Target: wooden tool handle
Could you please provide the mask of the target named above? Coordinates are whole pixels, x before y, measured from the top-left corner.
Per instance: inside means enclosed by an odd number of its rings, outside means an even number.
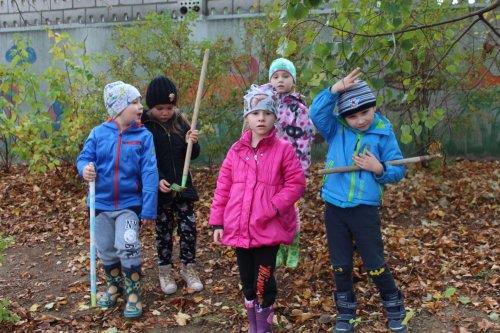
[[[427,155],[408,158],[397,160],[387,161],[391,165],[400,165],[405,164],[416,163],[441,157],[440,153],[433,155]],[[334,167],[336,168],[323,169],[318,172],[321,175],[336,173],[350,172],[355,171],[362,170],[359,166],[353,165],[354,166]]]
[[[195,103],[193,114],[191,122],[191,130],[196,129],[198,115],[202,97],[203,93],[204,82],[205,80],[208,62],[209,56],[209,49],[206,49],[204,55],[202,67]],[[193,143],[189,138],[187,147],[185,161],[183,169],[182,178],[182,186],[185,187],[187,182],[192,151]]]

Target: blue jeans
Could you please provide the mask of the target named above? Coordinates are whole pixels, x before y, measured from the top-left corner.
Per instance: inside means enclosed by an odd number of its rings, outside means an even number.
[[[379,211],[377,206],[359,205],[354,207],[344,208],[338,207],[326,202],[325,219],[326,229],[330,258],[334,271],[336,286],[338,292],[345,292],[353,290],[352,274],[354,245],[355,245],[361,256],[364,266],[382,294],[387,294],[397,291],[397,289],[392,274],[386,264],[384,258],[384,249],[381,231]]]

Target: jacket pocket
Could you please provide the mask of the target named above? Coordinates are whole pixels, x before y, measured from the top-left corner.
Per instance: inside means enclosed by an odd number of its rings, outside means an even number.
[[[297,208],[294,206],[291,207],[284,212],[283,213],[278,215],[277,218],[279,222],[282,227],[286,232],[290,232],[294,231],[295,228],[296,230],[298,216],[296,212]]]
[[[131,161],[136,161],[138,162],[140,158],[141,149],[141,145],[139,144],[125,144],[121,147],[123,147],[123,153],[126,161],[133,162]]]

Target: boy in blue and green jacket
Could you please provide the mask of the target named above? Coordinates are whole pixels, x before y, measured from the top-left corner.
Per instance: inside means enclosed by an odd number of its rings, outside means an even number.
[[[356,312],[356,298],[354,294],[352,275],[354,243],[371,278],[379,289],[387,315],[389,329],[394,332],[407,332],[407,326],[402,323],[405,316],[405,309],[402,296],[384,259],[384,251],[380,225],[379,208],[384,184],[397,182],[405,176],[404,166],[393,166],[385,162],[403,158],[390,121],[375,110],[376,99],[366,82],[357,79],[361,73],[359,69],[355,69],[347,76],[330,87],[320,92],[315,98],[310,109],[310,116],[319,133],[323,136],[328,144],[326,163],[328,168],[355,165],[363,170],[351,172],[330,174],[325,177],[321,195],[326,204],[325,219],[330,258],[334,271],[336,290],[334,296],[338,312],[336,321],[335,332],[353,332]],[[339,113],[333,113],[336,106]]]

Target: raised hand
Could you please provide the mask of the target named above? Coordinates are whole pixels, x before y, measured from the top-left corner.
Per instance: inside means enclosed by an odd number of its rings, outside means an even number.
[[[331,91],[333,93],[340,93],[351,88],[362,74],[360,68],[355,68],[354,70],[345,77],[340,80],[333,85],[332,84]]]

